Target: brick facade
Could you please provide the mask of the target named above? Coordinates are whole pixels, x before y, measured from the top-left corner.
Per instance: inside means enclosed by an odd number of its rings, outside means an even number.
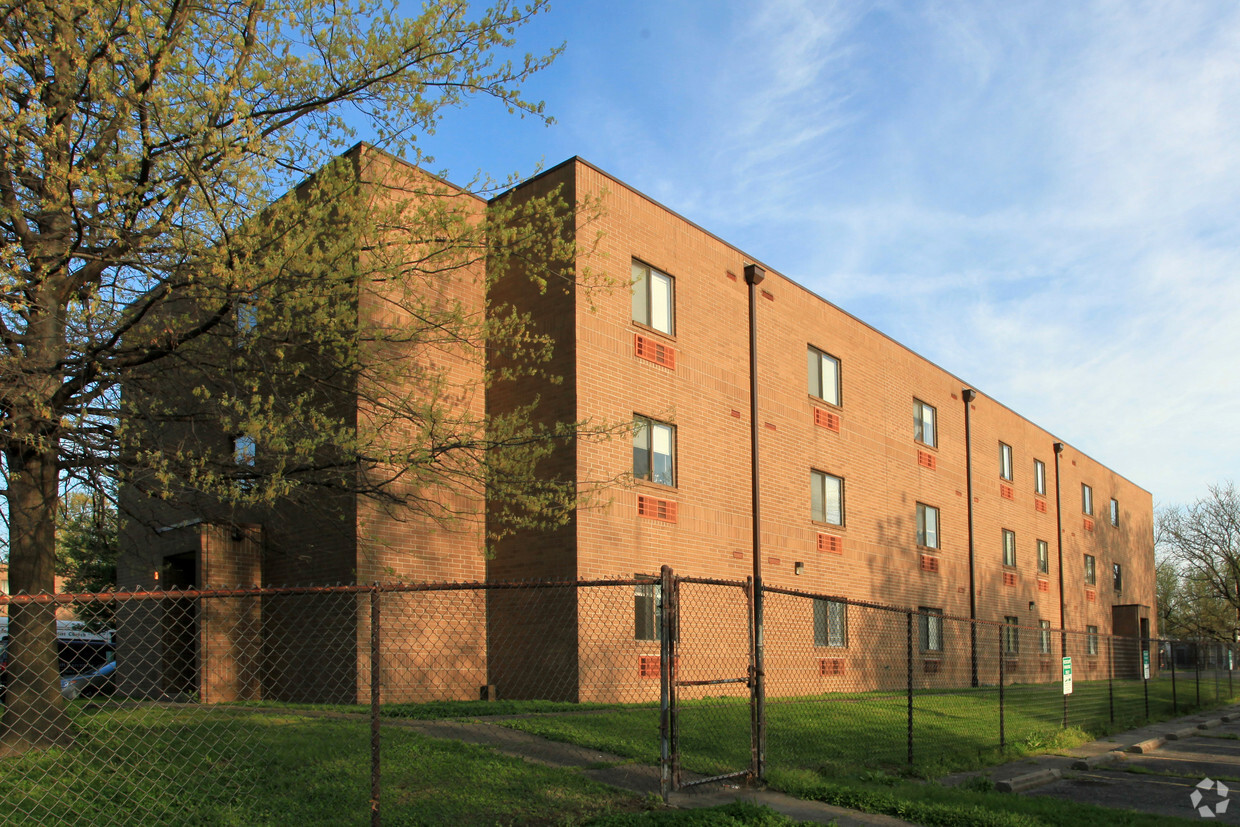
[[[1029,628],[1043,621],[1070,629],[1156,636],[1151,495],[949,373],[768,267],[756,301],[763,575],[768,585],[1001,623],[1008,617]],[[601,205],[601,218],[570,215],[561,231],[578,237],[577,284],[536,294],[524,286],[521,272],[493,273],[492,299],[511,302],[557,342],[549,372],[562,380],[499,383],[483,393],[482,361],[463,359],[452,368],[458,379],[476,376],[479,393],[459,400],[461,406],[499,414],[538,399],[537,416],[546,422],[628,423],[639,416],[674,427],[674,484],[646,480],[610,487],[602,505],[579,509],[562,529],[509,535],[485,555],[481,528],[455,533],[412,515],[392,515],[362,499],[342,504],[331,526],[282,511],[262,518],[262,581],[275,584],[295,570],[326,583],[345,570],[358,580],[570,579],[656,575],[665,563],[682,575],[742,580],[751,573],[749,318],[744,268],[752,258],[584,161],[573,158],[500,197],[512,200],[558,188],[573,204],[591,200]],[[511,592],[493,591],[477,609],[459,658],[477,667],[445,694],[476,698],[479,685],[495,684],[500,697],[535,697],[550,692],[540,680],[549,659],[578,676],[579,687],[600,685],[588,675],[607,673],[612,684],[642,685],[659,642],[638,640],[600,653],[570,589],[537,611]],[[544,465],[543,474],[584,481],[609,480],[633,469],[633,441],[626,433],[609,440],[578,438]],[[797,629],[776,629],[810,688],[851,687],[863,659],[863,621],[857,617],[856,643],[834,649],[796,640]],[[674,331],[664,332],[634,320],[629,284],[634,261],[674,279]],[[815,521],[811,512],[811,472],[843,479],[842,524]],[[805,370],[810,347],[839,360],[839,404],[811,395]],[[472,308],[482,309],[485,279],[466,272],[443,288]],[[1006,665],[1035,680],[1046,670],[1031,642]],[[938,511],[938,543],[918,546],[918,504]],[[932,407],[935,415],[935,440],[914,438],[914,402]],[[928,680],[947,680],[929,655],[921,667]],[[612,291],[587,289],[587,274],[620,285]],[[1094,515],[1082,514],[1081,485],[1092,487]],[[368,669],[358,655],[357,694],[367,692]],[[1084,555],[1094,556],[1097,583],[1085,585]],[[395,162],[362,149],[361,154],[397,175]],[[1010,448],[1010,480],[1001,477],[1001,444]],[[1035,459],[1045,468],[1045,493],[1035,492]],[[301,566],[280,569],[275,560],[298,553]],[[1004,561],[1005,531],[1014,537],[1014,560]],[[555,696],[590,701],[573,687],[562,687]],[[365,641],[368,620],[358,613],[356,639]],[[1046,543],[1046,571],[1039,571],[1038,541]],[[152,544],[130,537],[137,558]],[[461,199],[461,209],[482,211],[481,202]],[[363,320],[385,311],[362,303]],[[1115,589],[1113,565],[1122,567],[1122,585]],[[1111,521],[1111,499],[1118,503],[1118,526]],[[502,651],[486,648],[503,636]],[[634,612],[626,596],[619,611]]]

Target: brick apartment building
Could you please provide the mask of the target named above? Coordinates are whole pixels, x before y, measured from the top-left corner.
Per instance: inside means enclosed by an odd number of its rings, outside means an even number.
[[[1147,638],[1156,634],[1151,494],[951,374],[761,263],[765,271],[756,308],[763,574],[766,585],[920,610],[921,656],[932,662],[943,633],[939,616]],[[486,559],[482,534],[452,535],[428,525],[390,522],[361,499],[340,504],[335,520],[286,514],[251,515],[243,527],[184,520],[188,512],[169,507],[159,535],[130,526],[122,578],[135,585],[155,585],[148,573],[181,559],[184,583],[287,582],[310,575],[323,582],[376,580],[380,571],[408,580],[574,579],[655,575],[665,563],[684,575],[742,580],[752,572],[748,286],[744,274],[753,258],[588,163],[574,157],[500,197],[518,199],[558,187],[572,204],[591,198],[603,207],[600,220],[567,224],[592,252],[574,265],[633,286],[604,292],[522,290],[517,278],[501,277],[494,295],[527,311],[557,343],[550,372],[566,378],[560,385],[529,380],[489,388],[484,405],[495,413],[538,399],[540,416],[550,421],[635,422],[633,439],[576,440],[547,472],[593,481],[632,471],[633,485],[614,487],[605,506],[579,509],[561,530],[507,537]],[[480,685],[496,684],[501,698],[539,695],[538,668],[519,647],[488,652],[488,632],[522,625],[584,673],[592,662],[586,626],[546,628],[499,591],[476,607],[477,633],[460,645],[473,670],[451,693],[474,698]],[[845,607],[805,603],[805,657],[829,655],[841,673],[863,656],[860,629],[813,638],[814,624],[850,629]],[[639,615],[650,595],[637,586],[633,638],[609,650],[615,683],[641,684],[640,658],[659,649]],[[394,163],[364,147],[352,151],[365,162]],[[462,279],[460,290],[478,289],[478,280]],[[463,209],[486,209],[482,202],[462,200]]]

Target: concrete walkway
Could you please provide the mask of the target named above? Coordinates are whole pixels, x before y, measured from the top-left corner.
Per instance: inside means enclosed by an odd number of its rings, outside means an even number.
[[[1110,736],[1055,755],[1038,756],[977,772],[961,773],[940,780],[950,786],[981,775],[991,779],[999,790],[1028,795],[1047,796],[1164,816],[1177,816],[1198,821],[1204,817],[1216,823],[1240,824],[1240,802],[1231,807],[1231,798],[1240,799],[1240,705],[1183,717]],[[1212,815],[1206,816],[1198,808],[1210,808]],[[1226,783],[1221,790],[1208,781]]]
[[[406,727],[430,737],[450,739],[487,746],[503,753],[546,765],[577,770],[586,776],[605,784],[643,794],[658,795],[660,791],[659,768],[633,762],[629,759],[570,744],[553,741],[498,725],[472,722],[430,721],[399,721],[385,718],[384,724]],[[722,782],[671,794],[669,803],[679,808],[697,808],[723,805],[739,800],[764,805],[798,821],[856,827],[900,827],[909,823],[889,816],[864,813],[813,801],[798,799],[773,791],[747,788],[736,783]]]

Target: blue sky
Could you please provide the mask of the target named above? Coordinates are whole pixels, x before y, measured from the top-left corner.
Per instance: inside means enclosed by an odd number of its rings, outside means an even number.
[[[1240,5],[1233,2],[828,2],[824,0],[609,2],[563,0],[519,35],[522,51],[567,41],[565,55],[527,88],[558,121],[552,126],[516,120],[485,100],[452,114],[422,147],[458,182],[479,170],[499,178],[580,155],[883,331],[1152,492],[1156,503],[1191,502],[1211,484],[1240,473],[1240,234]]]

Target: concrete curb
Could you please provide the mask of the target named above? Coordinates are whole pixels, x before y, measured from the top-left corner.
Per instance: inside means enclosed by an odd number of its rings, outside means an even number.
[[[1018,793],[1049,783],[1061,777],[1061,772],[1057,769],[1043,769],[995,782],[995,789],[1001,792]]]
[[[1212,719],[1197,725],[1197,730],[1204,730],[1219,726],[1224,722],[1222,718],[1215,719]]]
[[[1075,761],[1071,767],[1074,770],[1085,770],[1094,769],[1102,765],[1111,763],[1124,758],[1124,753],[1120,750],[1113,750]]]
[[[1147,739],[1127,747],[1126,752],[1141,754],[1149,753],[1159,748],[1165,743],[1167,739],[1163,737],[1154,737],[1156,738]]]
[[[1198,730],[1198,726],[1191,726],[1170,732],[1163,736],[1163,740],[1179,740],[1191,737],[1197,734]]]

